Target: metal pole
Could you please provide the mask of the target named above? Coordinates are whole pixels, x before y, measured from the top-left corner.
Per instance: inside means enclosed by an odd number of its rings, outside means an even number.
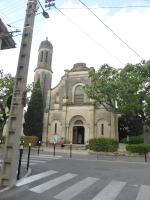
[[[24,151],[24,140],[23,142],[23,149]],[[23,151],[22,152],[23,155]]]
[[[10,188],[16,185],[16,175],[18,159],[19,150],[20,132],[21,134],[22,120],[23,116],[24,102],[22,102],[23,93],[26,89],[29,62],[31,47],[32,38],[33,30],[35,15],[37,0],[28,0],[24,25],[21,44],[19,57],[17,70],[16,74],[14,87],[12,100],[11,102],[11,106],[7,131],[7,135],[4,150],[3,161],[1,169],[0,178],[0,186],[8,187]]]
[[[53,156],[55,157],[55,141],[54,144],[54,152]]]
[[[72,143],[70,143],[70,158],[72,158]]]
[[[23,145],[21,145],[20,155],[18,169],[17,180],[19,180],[21,167],[21,162],[23,151]]]
[[[40,146],[40,142],[39,140],[38,147],[38,154],[39,156]]]
[[[146,152],[146,148],[144,147],[145,158],[145,162],[147,162]]]
[[[29,167],[30,155],[31,143],[29,143],[28,158],[27,165],[27,171]]]

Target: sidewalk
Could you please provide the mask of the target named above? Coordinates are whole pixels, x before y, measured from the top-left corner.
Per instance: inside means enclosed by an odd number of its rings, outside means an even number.
[[[18,179],[16,183],[20,182],[20,181],[26,177],[31,173],[31,169],[30,168],[27,170],[25,165],[21,165],[20,175],[19,180]],[[0,193],[5,191],[11,188],[4,187],[0,187]],[[17,178],[17,173],[16,176]],[[0,167],[1,169],[1,165]]]
[[[87,149],[83,150],[78,150],[72,149],[71,156],[72,159],[92,160],[96,160],[101,161],[99,160],[108,161],[125,162],[131,162],[136,163],[134,162],[142,163],[146,163],[145,160],[145,155],[140,155],[136,153],[127,152],[124,148],[120,148],[117,153],[118,154],[112,152],[106,153],[108,152],[95,152]],[[55,149],[55,155],[62,155],[62,159],[65,158],[70,158],[70,149],[65,149],[65,147],[63,148],[59,148]],[[54,148],[50,147],[41,147],[41,151],[45,152],[46,153],[50,152],[52,155],[54,151]],[[149,163],[150,165],[150,158],[147,153],[147,163]]]

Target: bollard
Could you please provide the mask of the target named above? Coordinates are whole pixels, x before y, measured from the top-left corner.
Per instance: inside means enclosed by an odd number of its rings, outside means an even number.
[[[53,156],[55,157],[55,141],[54,144],[54,152]]]
[[[29,143],[28,158],[27,165],[27,171],[29,167],[30,154],[31,147],[31,143]]]
[[[23,150],[23,145],[21,145],[20,154],[19,162],[18,169],[17,180],[19,180],[21,167],[21,162]]]
[[[23,144],[23,149],[24,151],[24,140],[22,146]],[[22,152],[23,155],[23,151]]]
[[[70,143],[70,158],[72,158],[72,143]]]
[[[39,140],[38,147],[38,156],[39,154],[40,148],[40,144],[41,142]]]
[[[147,161],[146,152],[146,148],[144,147],[145,160],[146,163]]]

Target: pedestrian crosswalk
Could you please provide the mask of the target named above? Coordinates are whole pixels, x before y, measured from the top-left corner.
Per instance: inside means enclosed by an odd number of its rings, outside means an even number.
[[[53,196],[54,199],[63,200],[70,200],[75,198],[80,199],[80,195],[82,195],[81,199],[86,199],[88,198],[83,198],[84,194],[83,196],[84,191],[88,196],[88,191],[90,188],[90,194],[94,195],[92,196],[91,200],[112,200],[119,199],[119,195],[121,195],[121,191],[123,191],[125,187],[128,183],[126,182],[113,180],[106,184],[104,188],[102,185],[102,182],[100,178],[93,177],[89,177],[83,178],[76,174],[68,173],[59,175],[58,171],[49,170],[49,171],[41,173],[36,175],[30,176],[22,180],[15,185],[18,187],[28,184],[29,191],[39,194],[46,192],[51,192],[53,188],[62,184],[69,182],[69,187],[67,183],[67,188],[63,189]],[[140,187],[139,185],[139,191],[137,191],[137,197],[132,198],[132,200],[149,200],[150,198],[150,186],[145,185],[141,185]],[[42,184],[38,184],[37,186],[36,182],[40,179],[42,179]],[[72,182],[73,179],[78,178],[79,176],[78,182],[76,183]],[[93,191],[95,187],[99,189],[99,191],[95,193],[96,192],[91,192]],[[34,187],[33,187],[33,183],[31,188],[30,187],[30,183],[34,182]],[[128,188],[130,191],[130,187],[126,187],[125,191]],[[56,178],[51,178],[52,174]],[[44,178],[46,178],[46,180],[44,183]],[[49,177],[49,181],[47,181],[48,179]]]
[[[42,163],[46,163],[44,162],[50,161],[56,159],[58,159],[62,156],[58,156],[54,157],[51,155],[30,155],[30,159],[29,164],[31,166],[36,165]],[[27,163],[28,156],[27,155],[23,155],[22,158],[21,163],[22,165],[26,165]]]

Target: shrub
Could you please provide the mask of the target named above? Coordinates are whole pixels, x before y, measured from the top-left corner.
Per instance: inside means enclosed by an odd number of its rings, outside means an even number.
[[[104,138],[93,138],[89,140],[89,149],[95,151],[99,152],[98,151],[112,152],[117,150],[119,145],[118,141],[116,139]]]
[[[144,154],[145,150],[143,149],[146,148],[146,153],[150,152],[150,145],[147,145],[143,143],[144,144],[136,144],[126,145],[126,150],[128,151],[132,151],[130,152],[135,153]]]
[[[70,141],[66,139],[65,141],[64,139],[64,144],[70,144]]]
[[[29,143],[31,143],[31,146],[36,146],[38,141],[38,137],[36,136],[21,136],[21,139],[20,140],[22,145],[24,140],[24,146],[29,146]]]
[[[129,137],[129,144],[140,144],[144,142],[142,134],[141,136],[135,136]],[[128,144],[127,138],[125,138],[121,140],[121,143],[125,143]]]
[[[6,137],[4,136],[1,137],[2,144],[6,143],[5,142]]]
[[[29,146],[29,143],[31,143],[31,146],[36,146],[38,141],[38,137],[34,136],[21,136],[21,139],[20,140],[22,145],[24,140],[24,146]],[[5,142],[6,137],[4,136],[1,137],[1,138],[3,145]]]

